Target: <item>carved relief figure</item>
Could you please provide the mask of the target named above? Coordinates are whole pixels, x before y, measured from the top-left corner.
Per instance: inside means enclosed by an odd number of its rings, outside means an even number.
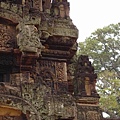
[[[17,36],[17,43],[19,47],[19,49],[23,52],[31,52],[41,54],[41,50],[44,48],[41,43],[39,37],[38,31],[36,27],[33,25],[25,25],[18,35]]]
[[[69,6],[69,2],[68,4],[67,0],[66,1],[62,0],[55,0],[57,1],[54,0],[52,3],[52,7],[54,14],[53,12],[54,16],[57,16],[61,18],[69,18],[69,9],[70,11]]]

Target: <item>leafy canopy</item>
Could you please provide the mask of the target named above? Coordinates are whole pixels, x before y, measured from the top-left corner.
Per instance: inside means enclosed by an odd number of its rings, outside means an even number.
[[[97,29],[96,31],[92,33],[90,37],[86,38],[87,39],[83,42],[81,42],[79,43],[78,56],[82,54],[83,55],[88,55],[91,60],[94,67],[98,75],[98,79],[97,86],[98,91],[101,97],[100,102],[101,108],[112,117],[120,117],[120,92],[119,94],[120,88],[120,23],[116,24],[111,24],[101,29]]]

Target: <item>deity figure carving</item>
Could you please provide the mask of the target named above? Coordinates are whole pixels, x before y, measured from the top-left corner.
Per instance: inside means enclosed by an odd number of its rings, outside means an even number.
[[[69,2],[66,1],[68,0],[53,0],[52,4],[53,14],[55,17],[65,18],[69,18],[69,10],[70,12],[69,6]]]
[[[17,36],[17,44],[19,47],[20,51],[25,52],[38,53],[40,55],[41,54],[41,50],[44,48],[40,41],[38,32],[37,28],[33,25],[24,25],[24,26],[21,30]]]

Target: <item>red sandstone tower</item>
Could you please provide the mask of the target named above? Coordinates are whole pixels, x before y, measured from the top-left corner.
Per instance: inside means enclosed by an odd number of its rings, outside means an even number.
[[[72,58],[75,54],[77,49],[78,30],[70,18],[69,13],[70,8],[69,3],[67,0],[4,0],[0,0],[0,120],[93,120],[92,117],[94,117],[94,120],[101,120],[100,110],[98,106],[94,107],[94,106],[98,101],[99,97],[95,90],[95,82],[96,76],[92,67],[88,59],[83,57],[79,58],[77,71],[75,78],[70,71],[71,62],[70,62]],[[83,81],[82,84],[79,84],[81,80]],[[75,83],[73,86],[73,81]]]

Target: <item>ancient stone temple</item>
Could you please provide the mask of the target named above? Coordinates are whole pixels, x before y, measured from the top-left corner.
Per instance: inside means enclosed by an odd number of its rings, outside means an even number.
[[[79,56],[77,63],[75,74],[74,87],[74,94],[77,101],[76,100],[77,104],[76,103],[77,107],[78,114],[77,119],[80,120],[78,119],[83,120],[102,120],[103,118],[102,119],[101,109],[100,109],[98,104],[99,102],[99,95],[98,95],[95,87],[96,85],[97,74],[95,73],[94,72],[94,68],[91,64],[91,63],[88,58],[88,56],[84,55],[80,55],[82,56]]]
[[[99,96],[96,91],[95,86],[96,79],[97,77],[92,66],[87,57],[81,56],[78,61],[78,66],[76,67],[76,71],[75,78],[68,68],[71,64],[70,61],[76,52],[77,48],[78,29],[76,27],[72,22],[69,15],[70,7],[70,3],[66,0],[4,0],[0,0],[0,120],[102,120],[98,104]]]

